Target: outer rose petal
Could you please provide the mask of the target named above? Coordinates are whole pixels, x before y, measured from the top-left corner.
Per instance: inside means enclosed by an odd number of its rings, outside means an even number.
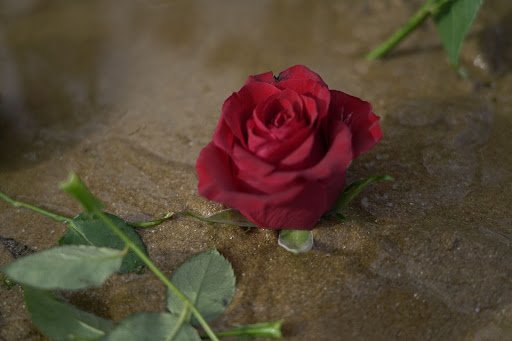
[[[228,154],[216,147],[213,143],[208,143],[201,151],[196,163],[196,170],[198,177],[198,189],[200,194],[211,200],[216,200],[216,198],[220,196],[222,192],[232,192],[237,190],[235,182],[233,178],[232,168],[230,165],[231,161]]]
[[[263,82],[275,85],[280,82],[284,80],[296,79],[301,80],[312,80],[321,84],[326,87],[327,86],[321,77],[310,69],[303,65],[295,65],[283,71],[275,78],[272,72],[268,72],[248,77],[246,84],[253,82]]]
[[[364,152],[372,148],[375,144],[379,142],[382,137],[382,132],[379,123],[379,117],[374,114],[369,103],[358,98],[336,90],[330,90],[331,96],[331,102],[329,108],[329,116],[340,118],[349,126],[352,133],[353,157],[354,159]]]
[[[278,229],[284,228],[301,229],[312,229],[319,218],[329,207],[327,203],[323,184],[309,181],[292,186],[289,189],[268,194],[261,193],[252,188],[245,188],[234,178],[230,163],[230,157],[210,142],[201,152],[196,164],[196,168],[199,179],[199,193],[209,199],[239,210],[244,216],[257,225],[265,228]],[[312,202],[311,198],[316,198]]]
[[[313,229],[315,225],[323,214],[330,208],[326,203],[323,186],[313,182],[307,182],[291,188],[285,191],[262,196],[253,195],[251,201],[259,203],[260,209],[256,210],[246,204],[240,211],[242,214],[258,226],[273,229],[302,229],[309,230]]]
[[[276,80],[272,72],[267,72],[261,74],[249,76],[245,84],[247,85],[248,84],[252,82],[263,82],[271,84],[275,84]]]
[[[283,71],[279,74],[278,79],[280,81],[293,79],[304,80],[313,80],[320,83],[326,87],[327,86],[321,77],[310,69],[303,65],[295,65]]]

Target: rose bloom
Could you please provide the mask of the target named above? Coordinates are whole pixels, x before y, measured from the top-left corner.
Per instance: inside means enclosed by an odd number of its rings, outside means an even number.
[[[379,118],[373,112],[370,104],[358,98],[336,90],[330,90],[321,77],[303,65],[296,65],[282,72],[276,77],[270,72],[249,77],[245,85],[226,100],[222,109],[222,113],[211,142],[202,149],[196,164],[199,193],[206,198],[238,210],[249,220],[260,227],[274,229],[312,229],[317,222],[333,205],[344,188],[346,171],[352,160],[375,145],[383,136],[378,122]]]

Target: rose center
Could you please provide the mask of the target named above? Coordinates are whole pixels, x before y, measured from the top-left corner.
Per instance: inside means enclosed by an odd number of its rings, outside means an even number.
[[[280,128],[281,127],[290,119],[290,115],[282,111],[275,115],[272,121],[272,126],[276,128]]]

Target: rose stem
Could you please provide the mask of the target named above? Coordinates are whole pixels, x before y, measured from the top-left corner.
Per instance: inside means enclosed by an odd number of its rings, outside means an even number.
[[[214,341],[220,341],[215,334],[201,314],[195,306],[191,302],[163,273],[149,258],[146,254],[125,235],[123,231],[118,228],[96,205],[97,199],[91,195],[87,188],[73,172],[68,181],[61,184],[61,189],[74,197],[81,203],[84,208],[94,214],[131,249],[160,281],[181,300],[183,301],[185,305],[194,315],[210,339]]]
[[[31,210],[59,222],[64,222],[69,223],[73,218],[68,217],[52,212],[46,210],[27,203],[15,200],[0,192],[0,199],[13,206],[19,208],[23,208]]]
[[[366,60],[374,60],[384,56],[397,45],[410,33],[415,29],[430,15],[437,13],[446,4],[456,0],[427,0],[420,8],[401,28],[396,31],[386,40],[366,55]]]
[[[176,287],[170,281],[150,259],[146,256],[142,250],[138,247],[114,224],[99,210],[95,210],[95,214],[117,235],[123,240],[128,247],[132,249],[135,253],[155,275],[162,282],[178,297],[181,299],[192,312],[211,340],[218,341],[218,339],[200,313],[185,295]]]

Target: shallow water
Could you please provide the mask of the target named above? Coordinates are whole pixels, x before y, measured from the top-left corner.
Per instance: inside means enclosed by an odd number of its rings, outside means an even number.
[[[511,9],[510,1],[487,1],[463,49],[462,60],[472,77],[460,79],[446,61],[432,24],[420,29],[386,60],[370,63],[360,56],[405,20],[420,3],[403,0],[359,1],[82,1],[2,0],[0,4],[0,190],[14,196],[72,216],[79,208],[56,188],[71,168],[80,174],[114,214],[136,220],[187,207],[206,214],[220,208],[197,196],[194,163],[200,148],[210,140],[223,100],[242,85],[247,75],[272,70],[276,72],[299,62],[320,73],[331,88],[342,90],[371,101],[381,118],[385,137],[379,146],[353,163],[348,175],[351,180],[374,174],[392,174],[397,181],[373,186],[347,212],[348,220],[342,224],[323,224],[315,231],[316,245],[312,252],[297,257],[277,247],[275,232],[214,227],[182,218],[141,233],[152,257],[168,274],[191,254],[216,247],[233,263],[238,280],[236,298],[217,326],[277,319],[284,319],[286,340],[380,339],[503,339],[512,336],[512,214],[512,139]],[[116,276],[102,288],[73,294],[68,298],[83,308],[118,321],[134,311],[163,311],[164,289],[148,274]],[[55,245],[65,226],[0,203],[0,235],[39,250]],[[42,338],[30,323],[22,304],[21,290],[0,288],[0,340],[37,340]],[[11,261],[13,247],[0,246],[0,265]]]

